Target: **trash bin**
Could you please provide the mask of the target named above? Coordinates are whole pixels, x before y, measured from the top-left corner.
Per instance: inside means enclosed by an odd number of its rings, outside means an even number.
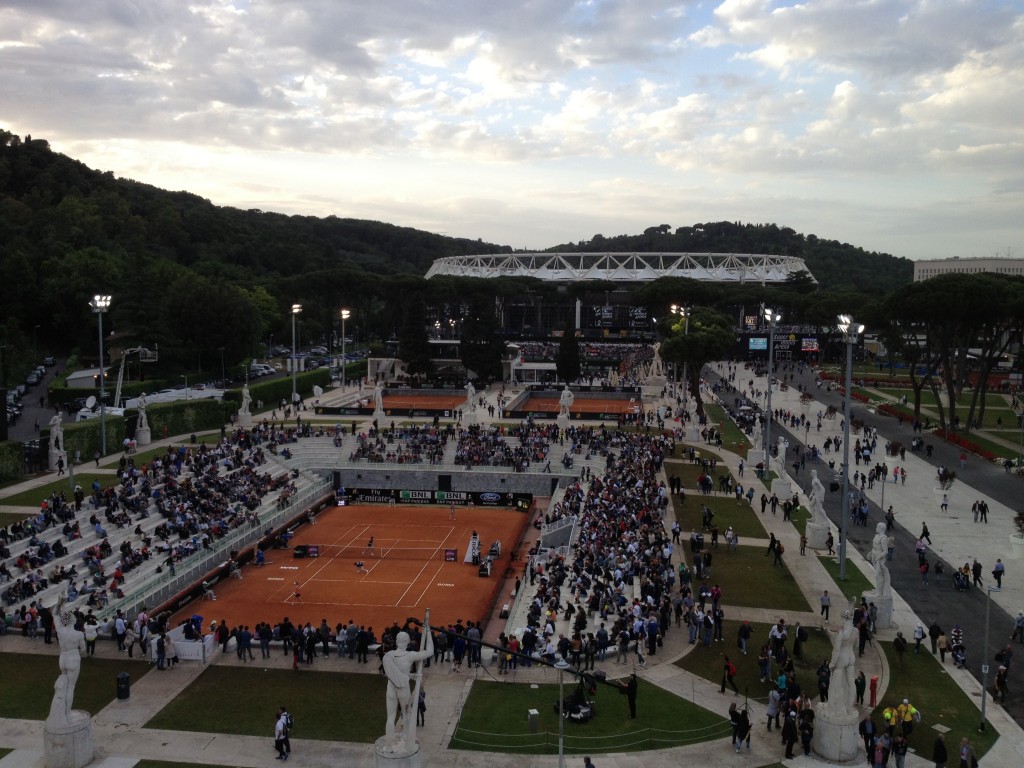
[[[197,437],[195,433],[190,434],[190,440],[191,444],[195,445],[197,441]]]
[[[528,722],[529,732],[536,733],[538,729],[539,712],[535,709],[528,709]]]
[[[117,675],[116,687],[118,700],[126,700],[130,698],[130,674],[123,672]]]

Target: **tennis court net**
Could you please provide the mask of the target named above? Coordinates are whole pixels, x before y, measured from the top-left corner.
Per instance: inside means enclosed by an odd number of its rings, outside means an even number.
[[[346,546],[309,544],[305,545],[296,545],[293,549],[294,558],[326,558],[359,561],[369,561],[381,559],[396,559],[421,561],[440,560],[457,561],[457,549],[447,548],[439,545],[431,547],[406,547],[395,544],[375,542],[373,546],[361,545],[350,545]]]

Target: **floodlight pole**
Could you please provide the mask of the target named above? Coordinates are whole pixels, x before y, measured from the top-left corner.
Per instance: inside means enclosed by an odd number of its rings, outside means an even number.
[[[341,371],[341,385],[343,392],[345,388],[346,378],[346,361],[345,352],[346,348],[345,329],[346,320],[350,317],[351,313],[348,309],[342,308],[340,311],[340,315],[342,323],[342,348]]]
[[[291,309],[292,315],[292,395],[291,397],[292,406],[297,408],[297,370],[298,364],[296,340],[296,318],[302,311],[302,306],[299,304],[293,304]]]
[[[981,708],[979,732],[984,733],[986,730],[986,713],[987,683],[989,666],[987,662],[987,655],[989,646],[990,624],[990,615],[992,599],[990,595],[994,592],[1000,592],[1002,588],[996,587],[987,587],[987,593],[984,642],[982,652],[980,655],[982,659],[981,672],[982,670],[982,687]]]
[[[682,317],[684,322],[684,336],[688,335],[688,326],[690,313],[690,309],[684,305],[680,305],[672,304],[669,311],[674,315],[678,315]],[[684,359],[682,375],[683,393],[683,401],[685,405],[687,399],[686,395],[687,391],[687,367],[688,361]],[[673,361],[673,397],[677,397],[676,367],[676,363]]]
[[[570,664],[563,659],[561,659],[553,665],[558,671],[559,697],[558,713],[559,717],[558,748],[558,762],[559,768],[564,768],[564,720],[565,716],[564,709],[564,671],[570,668]]]
[[[99,381],[101,432],[101,446],[102,456],[107,454],[105,400],[105,378],[103,361],[104,357],[103,343],[104,339],[102,318],[104,313],[110,308],[111,296],[96,294],[89,303],[93,310],[98,316],[99,364]]]
[[[863,325],[857,325],[849,315],[840,315],[838,328],[843,332],[847,350],[844,402],[844,428],[842,478],[842,490],[839,553],[839,580],[845,582],[846,574],[847,525],[850,514],[849,481],[849,457],[851,410],[852,378],[853,347],[863,329]]]
[[[767,392],[765,422],[764,467],[762,479],[767,483],[770,461],[771,439],[771,426],[773,415],[771,402],[773,371],[774,334],[777,322],[781,319],[781,315],[766,307],[762,312],[769,325],[768,365],[767,382]]]

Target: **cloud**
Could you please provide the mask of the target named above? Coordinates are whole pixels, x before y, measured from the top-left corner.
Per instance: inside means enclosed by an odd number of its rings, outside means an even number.
[[[994,0],[806,0],[726,0],[713,4],[691,0],[510,0],[499,4],[468,0],[368,3],[363,0],[148,0],[139,4],[115,0],[0,0],[1,121],[7,129],[44,137],[87,162],[160,185],[191,186],[220,203],[247,202],[260,173],[289,175],[264,202],[290,212],[324,212],[326,198],[373,218],[374,207],[398,221],[402,210],[452,231],[456,218],[501,233],[510,214],[524,217],[507,229],[519,236],[536,222],[536,247],[562,223],[567,229],[657,209],[659,199],[691,211],[721,211],[727,219],[787,222],[786,212],[836,204],[849,210],[874,189],[898,189],[886,202],[928,216],[928,204],[964,188],[1005,212],[1024,160],[1024,16],[1019,8]],[[316,172],[319,167],[360,179],[359,191]],[[794,207],[778,206],[778,187],[790,189]],[[259,158],[263,168],[248,169],[237,157]],[[670,192],[677,183],[694,192],[683,199]],[[477,193],[483,204],[441,204],[469,200]],[[413,202],[404,189],[416,189],[424,198]],[[567,232],[555,240],[581,239]]]

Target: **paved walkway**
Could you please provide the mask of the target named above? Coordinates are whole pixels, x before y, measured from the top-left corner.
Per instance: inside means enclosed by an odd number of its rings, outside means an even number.
[[[130,702],[115,701],[94,717],[97,763],[105,768],[130,768],[138,758],[162,759],[208,765],[258,765],[273,759],[270,735],[266,738],[148,730],[140,726],[201,673],[199,665],[180,665],[174,672],[159,674],[152,670],[133,686]],[[503,766],[553,768],[558,758],[458,751],[447,749],[473,674],[490,680],[489,671],[452,673],[443,665],[435,665],[425,672],[431,703],[426,727],[419,731],[425,766]],[[763,765],[779,761],[782,751],[774,737],[765,739],[756,727],[752,755],[736,755],[726,741],[650,752],[600,755],[594,762],[610,768],[659,768],[699,761],[710,768],[737,765]],[[665,647],[641,674],[650,681],[724,715],[733,697],[719,695],[718,685],[689,674],[670,663],[689,650],[680,630],[668,632]],[[961,542],[956,520],[942,521],[935,518],[935,495],[928,493],[926,467],[907,464],[912,478],[920,474],[924,485],[898,489],[902,514],[913,519],[926,514],[937,546],[943,541],[954,561],[969,543]],[[800,557],[796,531],[779,514],[765,525],[786,543],[787,564],[813,606],[823,588],[841,595],[816,556]],[[8,719],[4,721],[0,745],[16,750],[0,760],[0,768],[41,767],[42,722]],[[295,739],[295,760],[310,766],[371,766],[374,762],[371,745],[308,741]],[[989,704],[989,719],[1002,736],[982,762],[996,767],[1024,763],[1024,734],[1000,706]],[[0,644],[7,651],[50,652],[41,643],[7,635]],[[910,628],[919,618],[900,593],[894,599],[897,625]],[[729,617],[764,621],[776,618],[774,611],[731,606]],[[519,670],[516,682],[556,682],[552,669]],[[868,673],[878,672],[884,685],[888,678],[884,656],[874,651],[863,658]],[[978,696],[978,683],[966,672],[949,669],[950,674],[971,696]],[[352,671],[343,659],[318,664],[310,675],[327,670]],[[857,551],[851,547],[849,565],[871,573]],[[824,765],[819,759],[799,757],[785,765]],[[906,762],[910,768],[920,768],[931,763],[911,755]],[[102,643],[99,655],[117,656],[111,643]],[[216,656],[211,663],[236,664],[235,656]],[[726,463],[735,470],[740,458],[723,451]],[[280,654],[268,661],[278,667],[291,664]],[[29,487],[51,481],[48,475],[21,484]],[[651,387],[645,399],[654,405],[659,387]],[[581,757],[566,757],[567,765],[582,765]],[[773,407],[789,407],[775,393]],[[804,617],[810,623],[818,620],[814,613]],[[614,663],[604,662],[612,676]],[[894,572],[894,585],[898,591],[901,586]],[[4,489],[1,498],[18,489]],[[989,538],[996,535],[990,522]],[[980,538],[973,546],[983,547]]]

